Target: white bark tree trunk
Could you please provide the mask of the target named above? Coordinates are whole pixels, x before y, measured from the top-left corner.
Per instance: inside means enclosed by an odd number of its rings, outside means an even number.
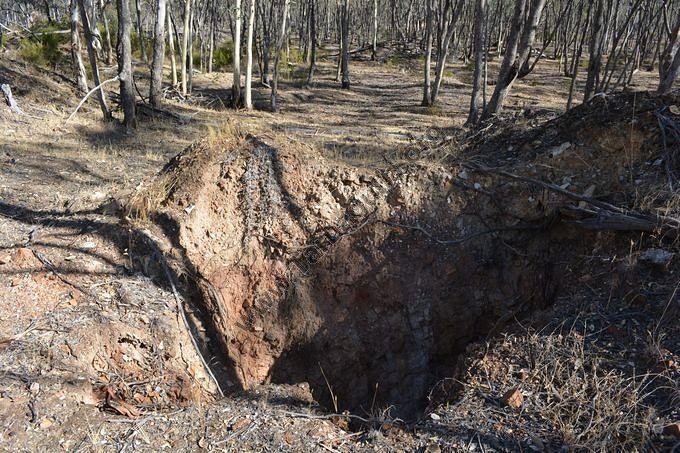
[[[236,107],[241,104],[241,70],[240,66],[241,48],[241,38],[242,16],[241,0],[235,0],[235,23],[233,33],[233,72],[232,99],[233,105]]]
[[[255,15],[255,0],[250,0],[249,5],[248,24],[246,49],[247,53],[246,68],[245,93],[245,98],[244,105],[246,109],[250,110],[253,108],[252,97],[252,82],[253,60],[253,39]]]

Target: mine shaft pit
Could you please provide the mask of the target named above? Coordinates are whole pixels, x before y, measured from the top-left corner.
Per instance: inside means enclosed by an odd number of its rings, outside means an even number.
[[[488,333],[521,312],[550,303],[555,296],[548,230],[515,228],[502,233],[488,226],[506,223],[508,215],[478,191],[455,188],[449,168],[414,165],[379,171],[327,164],[317,155],[305,161],[301,153],[272,148],[256,139],[231,138],[224,143],[192,147],[170,163],[159,179],[161,187],[173,187],[165,200],[166,231],[172,230],[198,280],[198,306],[204,311],[208,326],[241,389],[268,383],[308,383],[315,399],[330,410],[349,410],[362,415],[390,407],[392,416],[410,419],[425,407],[428,392],[439,378],[452,376],[456,360],[468,343]]]

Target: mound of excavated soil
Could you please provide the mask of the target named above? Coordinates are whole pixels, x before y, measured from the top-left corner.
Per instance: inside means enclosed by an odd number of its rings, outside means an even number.
[[[584,125],[572,141],[567,141],[566,124],[550,125],[519,148],[509,143],[485,161],[508,160],[510,175],[459,157],[454,164],[415,163],[387,168],[358,168],[327,160],[305,146],[227,133],[202,141],[171,160],[155,183],[131,204],[137,214],[151,212],[179,248],[177,256],[193,278],[214,340],[220,345],[237,387],[248,388],[263,383],[309,383],[315,398],[336,410],[356,410],[371,413],[392,405],[394,414],[407,416],[422,408],[429,390],[438,377],[453,375],[458,355],[469,342],[494,331],[518,315],[551,304],[562,286],[575,283],[582,257],[604,244],[625,245],[603,230],[646,231],[668,230],[667,217],[645,215],[601,202],[617,189],[612,201],[626,201],[641,179],[631,173],[657,168],[659,131],[653,129],[654,112],[647,111],[643,120],[623,116],[612,124]],[[627,136],[613,136],[625,120]]]

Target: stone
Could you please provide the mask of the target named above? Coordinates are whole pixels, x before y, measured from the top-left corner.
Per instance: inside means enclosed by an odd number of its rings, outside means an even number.
[[[658,270],[667,270],[673,258],[674,254],[665,250],[656,248],[651,248],[646,250],[640,255],[639,259],[640,263],[641,263],[654,268]]]
[[[548,154],[553,158],[558,156],[562,154],[573,145],[569,142],[565,142],[560,145],[552,147],[547,150]]]
[[[509,390],[505,393],[501,399],[504,404],[512,408],[517,409],[521,407],[523,403],[523,394],[519,388],[516,387]]]

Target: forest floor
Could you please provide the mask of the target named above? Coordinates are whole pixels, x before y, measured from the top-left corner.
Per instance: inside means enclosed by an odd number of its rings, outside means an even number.
[[[437,107],[421,108],[421,69],[418,59],[381,57],[382,61],[352,60],[352,90],[339,90],[332,61],[321,61],[313,86],[305,87],[305,68],[294,67],[280,86],[280,114],[259,109],[268,103],[268,91],[257,84],[254,113],[227,109],[231,76],[223,73],[195,75],[194,94],[187,103],[169,99],[166,108],[190,120],[140,116],[138,131],[128,136],[115,123],[101,123],[94,101],[87,104],[69,124],[65,121],[80,100],[73,87],[50,71],[22,63],[7,52],[0,57],[0,80],[9,82],[24,114],[19,116],[0,106],[0,449],[7,451],[63,450],[74,451],[174,450],[409,451],[508,451],[520,449],[550,451],[563,445],[582,450],[625,436],[641,450],[673,447],[680,417],[678,383],[678,336],[677,258],[671,267],[644,279],[646,302],[625,299],[612,305],[612,294],[596,274],[560,297],[556,307],[512,324],[504,333],[472,343],[460,361],[460,386],[437,385],[426,413],[407,424],[384,415],[364,423],[349,423],[350,419],[330,415],[315,402],[307,384],[269,385],[215,399],[215,387],[205,370],[177,309],[178,297],[158,257],[159,250],[147,241],[156,233],[148,224],[125,218],[123,205],[173,157],[197,140],[235,128],[261,137],[317,150],[324,158],[358,166],[397,167],[401,162],[446,161],[452,150],[439,145],[460,139],[469,101],[471,70],[458,63],[448,70]],[[505,113],[517,131],[528,130],[563,114],[569,79],[556,75],[555,62],[547,61],[514,88]],[[536,371],[525,385],[527,402],[515,409],[503,403],[503,394],[526,381],[525,367]],[[664,404],[645,399],[654,379],[666,389]],[[621,372],[589,373],[601,363],[615,358],[624,364]],[[657,74],[641,72],[636,75],[634,89],[651,89]],[[588,391],[597,386],[615,389],[594,394],[607,409],[589,410]],[[612,247],[609,265],[616,268],[629,253]],[[561,385],[574,394],[541,398]],[[644,373],[643,381],[630,376]]]

